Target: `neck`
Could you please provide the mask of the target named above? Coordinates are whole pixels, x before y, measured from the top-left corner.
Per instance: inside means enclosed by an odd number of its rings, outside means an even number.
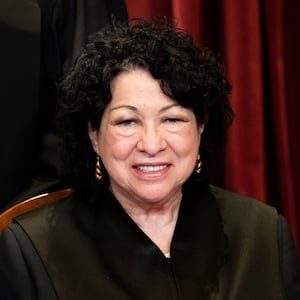
[[[137,225],[157,246],[163,253],[169,253],[173,236],[174,231],[177,221],[178,214],[182,196],[181,191],[179,191],[171,197],[166,200],[158,202],[152,203],[147,202],[147,204],[130,200],[126,201],[123,199],[117,199],[126,212]]]
[[[172,206],[167,209],[161,210],[149,210],[145,212],[131,215],[131,217],[134,221],[139,227],[157,246],[163,253],[170,253],[171,244],[175,227],[176,226],[179,209],[180,203],[175,203],[177,204]]]

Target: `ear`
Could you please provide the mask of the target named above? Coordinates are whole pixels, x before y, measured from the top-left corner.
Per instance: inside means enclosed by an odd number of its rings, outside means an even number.
[[[98,138],[98,130],[97,130],[94,128],[92,126],[90,122],[88,122],[88,134],[92,145],[95,152],[99,155]]]
[[[200,135],[201,136],[203,132],[205,127],[205,123],[203,123],[199,125],[198,128]]]

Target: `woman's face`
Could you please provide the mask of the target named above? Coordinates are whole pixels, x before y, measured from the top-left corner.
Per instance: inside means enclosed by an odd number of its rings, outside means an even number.
[[[99,130],[89,129],[89,135],[95,151],[100,157],[110,177],[111,189],[118,200],[145,206],[170,201],[181,193],[182,184],[186,181],[195,168],[203,126],[198,126],[194,113],[189,109],[184,108],[163,93],[158,82],[146,71],[138,69],[121,73],[113,81],[111,85],[112,99],[104,111]]]

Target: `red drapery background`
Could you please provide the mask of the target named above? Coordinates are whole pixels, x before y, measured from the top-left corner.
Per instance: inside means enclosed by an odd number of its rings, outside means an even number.
[[[129,17],[150,18],[154,16],[170,16],[178,26],[187,30],[202,44],[219,53],[226,67],[228,77],[234,87],[230,100],[236,115],[235,121],[229,131],[224,157],[224,165],[220,167],[221,171],[216,179],[216,183],[230,190],[259,199],[276,207],[287,219],[292,229],[297,246],[300,251],[300,205],[297,201],[300,197],[300,154],[300,109],[300,102],[298,98],[300,83],[298,72],[300,68],[300,19],[298,15],[300,8],[300,1],[296,0],[228,0],[224,1],[214,0],[126,0]]]

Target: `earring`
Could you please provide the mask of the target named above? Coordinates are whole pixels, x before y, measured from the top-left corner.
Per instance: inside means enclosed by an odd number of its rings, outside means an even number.
[[[102,174],[100,163],[99,156],[97,156],[97,159],[95,169],[95,178],[100,181],[101,180],[103,175]]]
[[[195,169],[196,173],[200,174],[202,169],[202,163],[200,155],[198,154],[197,160],[196,167]]]

